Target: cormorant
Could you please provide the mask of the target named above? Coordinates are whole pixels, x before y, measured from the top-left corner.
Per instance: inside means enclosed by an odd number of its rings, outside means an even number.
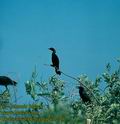
[[[0,76],[0,85],[2,85],[6,87],[6,90],[8,85],[12,85],[16,86],[17,82],[15,81],[14,81],[8,77],[6,76]]]
[[[52,51],[52,62],[51,66],[55,68],[55,70],[56,74],[61,75],[61,71],[59,69],[59,59],[57,55],[56,54],[56,50],[54,48],[50,48],[48,49]]]
[[[79,90],[79,94],[81,98],[84,103],[90,103],[91,102],[90,98],[83,87],[81,86],[80,86],[76,88],[80,89]]]

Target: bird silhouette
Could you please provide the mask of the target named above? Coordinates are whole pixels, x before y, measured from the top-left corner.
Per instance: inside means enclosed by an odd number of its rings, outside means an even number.
[[[50,48],[48,49],[52,51],[52,62],[51,66],[55,68],[55,70],[56,74],[61,75],[61,71],[59,69],[59,59],[57,55],[56,54],[56,50],[54,48]]]
[[[81,86],[80,86],[76,88],[80,89],[79,90],[79,94],[81,98],[84,103],[90,103],[91,102],[90,98],[83,87]]]
[[[13,80],[6,76],[0,76],[0,85],[2,85],[6,87],[7,90],[8,88],[7,87],[8,85],[12,85],[16,86],[17,82]]]

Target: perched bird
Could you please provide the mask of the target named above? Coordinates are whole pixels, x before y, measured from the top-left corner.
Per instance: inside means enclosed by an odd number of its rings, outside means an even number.
[[[59,69],[59,59],[57,55],[56,54],[56,50],[54,48],[50,48],[48,49],[52,51],[52,62],[51,66],[55,68],[55,70],[56,74],[61,75],[61,71]]]
[[[6,90],[8,85],[12,85],[16,86],[17,82],[15,81],[14,81],[8,77],[6,76],[0,76],[0,85],[2,85],[6,87]]]
[[[79,90],[79,94],[81,98],[84,103],[90,103],[91,102],[90,98],[83,87],[81,86],[80,86],[76,88],[80,89]]]

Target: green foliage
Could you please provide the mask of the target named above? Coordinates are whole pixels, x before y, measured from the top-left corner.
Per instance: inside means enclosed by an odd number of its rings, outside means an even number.
[[[31,109],[28,104],[28,107],[23,111],[38,112],[38,114],[37,115],[30,113],[29,117],[36,118],[36,117],[41,118],[41,122],[33,121],[18,121],[19,124],[25,123],[32,124],[38,124],[36,123],[47,124],[85,124],[87,119],[91,119],[91,124],[119,124],[120,122],[120,65],[117,67],[119,68],[114,71],[112,69],[110,64],[109,62],[106,66],[105,72],[100,76],[97,76],[95,80],[93,81],[89,79],[87,75],[82,75],[78,78],[78,85],[80,85],[80,83],[84,84],[85,86],[86,93],[90,96],[91,100],[91,104],[85,104],[80,98],[72,99],[68,98],[65,93],[65,89],[67,89],[67,87],[65,87],[65,81],[61,80],[60,77],[55,75],[50,77],[47,81],[40,81],[36,79],[38,75],[35,67],[30,80],[26,81],[25,85],[27,94],[30,95],[33,100],[35,105],[37,105],[37,107]],[[1,106],[6,103],[2,102],[2,100],[5,101],[3,100],[9,101],[9,98],[8,100],[10,94],[7,91],[0,96],[1,100],[2,104],[0,106]],[[101,89],[102,84],[106,88]],[[6,110],[6,108],[2,108],[1,110]],[[7,94],[7,97],[5,97],[5,94]],[[24,115],[27,117],[29,116],[28,115]],[[120,64],[119,60],[118,63]],[[76,91],[78,91],[77,88]],[[44,99],[45,101],[42,100]]]
[[[84,104],[78,101],[71,105],[74,111],[76,114],[75,116],[77,116],[80,110],[83,116],[86,116],[86,118],[88,118],[92,119],[92,124],[119,124],[120,122],[120,68],[111,73],[110,74],[111,68],[110,64],[107,64],[106,68],[106,72],[101,76],[96,78],[97,79],[93,82],[89,80],[87,76],[83,75],[81,76],[79,80],[83,83],[90,89],[91,89],[95,96],[100,102],[100,105],[95,103],[94,100],[94,98],[92,95],[91,97],[93,100],[92,104],[86,105],[82,105]],[[100,84],[102,83],[103,85],[103,82],[106,86],[104,90],[99,90]],[[85,91],[88,92],[90,91]]]
[[[0,95],[0,109],[6,108],[6,106],[8,106],[10,102],[10,94],[8,90],[6,90],[1,94]]]
[[[97,124],[110,123],[112,124],[119,123],[120,113],[120,69],[117,70],[112,73],[110,73],[111,69],[111,66],[109,62],[106,66],[106,71],[101,75],[103,76],[97,76],[95,80],[96,81],[93,81],[89,80],[88,76],[84,75],[82,75],[78,78],[80,82],[77,82],[84,84],[89,90],[86,89],[86,91],[89,95],[92,100],[92,103],[88,105],[85,104],[81,101],[80,100],[74,101],[71,103],[69,103],[67,100],[67,96],[66,98],[63,91],[64,85],[64,84],[62,81],[55,77],[51,77],[49,81],[49,85],[50,84],[52,88],[50,92],[48,97],[52,100],[51,105],[49,104],[51,106],[53,105],[54,110],[58,104],[61,102],[63,109],[65,106],[66,102],[70,104],[68,104],[67,105],[67,109],[68,107],[71,111],[69,112],[69,116],[71,116],[77,119],[77,118],[81,118],[81,120],[87,118],[85,119],[89,118],[91,119],[93,124]],[[104,90],[100,90],[100,87],[101,83],[107,86],[105,88]],[[100,104],[99,105],[96,101],[96,99],[98,100]],[[94,98],[93,96],[94,93]],[[64,98],[66,99],[61,99]],[[63,100],[63,104],[62,102]]]

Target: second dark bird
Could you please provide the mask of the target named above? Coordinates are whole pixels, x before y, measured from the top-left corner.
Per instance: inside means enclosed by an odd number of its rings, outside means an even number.
[[[89,97],[84,88],[85,87],[80,86],[76,88],[80,89],[79,90],[79,94],[81,98],[84,103],[91,103],[90,97]]]
[[[61,71],[59,69],[59,59],[57,55],[56,54],[56,50],[55,49],[51,47],[51,48],[48,49],[52,51],[52,62],[51,66],[55,68],[55,70],[56,74],[61,75]]]
[[[7,90],[7,87],[8,85],[12,85],[16,86],[17,82],[15,81],[14,81],[8,77],[6,76],[0,76],[0,85],[5,86]]]

